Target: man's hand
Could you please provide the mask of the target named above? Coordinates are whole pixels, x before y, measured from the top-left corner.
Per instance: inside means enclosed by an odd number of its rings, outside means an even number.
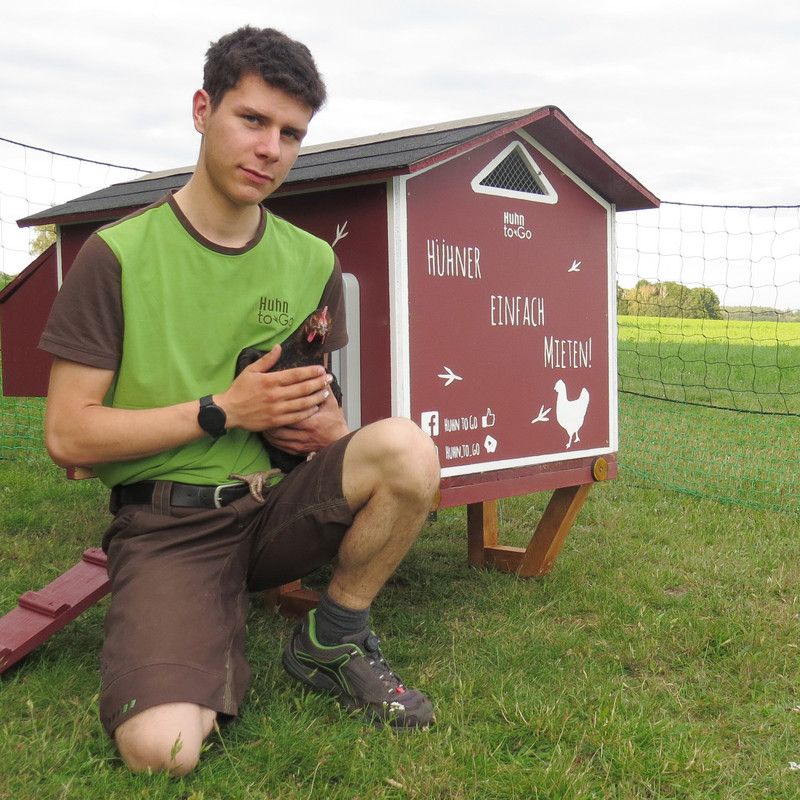
[[[237,427],[256,432],[298,425],[316,414],[330,396],[329,384],[332,379],[322,366],[312,366],[269,372],[280,358],[280,346],[276,346],[260,359],[244,369],[225,392],[214,396],[215,402],[225,411],[227,418],[227,427]]]
[[[331,393],[314,414],[295,424],[264,430],[262,433],[269,443],[279,449],[295,455],[306,455],[313,454],[349,433],[349,429],[342,410]]]

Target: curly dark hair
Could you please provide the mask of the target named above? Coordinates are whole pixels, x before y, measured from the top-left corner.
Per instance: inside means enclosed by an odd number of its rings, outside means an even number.
[[[216,107],[227,92],[235,87],[243,76],[250,73],[258,75],[267,83],[299,99],[310,107],[315,114],[326,101],[326,87],[310,51],[305,45],[274,29],[258,29],[251,26],[245,26],[222,37],[207,50],[205,63],[203,88],[209,95],[212,107]]]

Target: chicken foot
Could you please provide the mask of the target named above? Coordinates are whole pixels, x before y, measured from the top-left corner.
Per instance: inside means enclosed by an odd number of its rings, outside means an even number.
[[[264,503],[265,499],[263,493],[264,488],[268,487],[268,483],[270,479],[282,473],[279,469],[270,469],[272,470],[254,472],[248,475],[232,474],[228,475],[230,479],[239,480],[247,483],[251,495],[258,503]]]

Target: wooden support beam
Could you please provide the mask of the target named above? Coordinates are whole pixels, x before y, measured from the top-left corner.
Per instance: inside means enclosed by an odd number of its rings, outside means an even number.
[[[486,566],[486,549],[497,545],[498,539],[498,528],[497,501],[488,501],[468,504],[467,509],[468,555],[469,563],[479,566]]]
[[[468,557],[470,563],[479,566],[491,566],[502,571],[514,572],[523,576],[543,575],[551,569],[582,506],[593,483],[556,489],[526,548],[498,545],[497,501],[488,501],[468,505]]]

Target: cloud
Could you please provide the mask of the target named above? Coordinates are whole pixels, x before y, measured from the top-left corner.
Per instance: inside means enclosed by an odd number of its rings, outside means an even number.
[[[45,1],[35,19],[27,8],[14,3],[5,10],[0,36],[1,101],[4,112],[3,136],[61,152],[156,169],[186,165],[194,160],[199,140],[190,123],[190,97],[201,81],[203,55],[210,41],[243,23],[277,27],[309,45],[329,85],[331,101],[312,123],[309,144],[447,120],[548,104],[557,105],[616,160],[658,195],[693,202],[762,203],[797,202],[800,191],[800,99],[795,87],[796,55],[800,41],[800,7],[791,0],[775,0],[754,10],[750,0],[675,0],[667,6],[624,0],[608,4],[577,0],[565,6],[517,0],[491,5],[466,0],[384,5],[342,0],[334,6],[318,0],[272,9],[255,0],[235,0],[208,6],[188,0],[141,0],[108,13],[100,0]]]

